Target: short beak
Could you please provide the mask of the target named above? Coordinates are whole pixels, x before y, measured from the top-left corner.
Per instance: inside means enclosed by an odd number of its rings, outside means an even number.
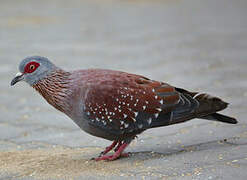
[[[23,73],[18,72],[11,82],[11,86],[15,85],[16,83],[23,80],[24,79],[23,74]]]

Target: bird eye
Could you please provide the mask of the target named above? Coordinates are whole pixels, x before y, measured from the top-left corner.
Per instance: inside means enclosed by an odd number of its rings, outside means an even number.
[[[35,71],[40,65],[39,63],[33,61],[29,63],[25,66],[24,71],[24,73],[31,73]]]
[[[30,67],[30,70],[34,70],[35,69],[35,65],[31,64],[33,65],[30,65],[29,69]]]

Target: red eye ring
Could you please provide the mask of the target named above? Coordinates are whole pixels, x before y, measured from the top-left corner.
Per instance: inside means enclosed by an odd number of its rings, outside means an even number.
[[[27,63],[24,69],[24,73],[31,73],[35,71],[40,65],[40,64],[34,61],[31,61],[33,62],[29,62],[28,65]]]

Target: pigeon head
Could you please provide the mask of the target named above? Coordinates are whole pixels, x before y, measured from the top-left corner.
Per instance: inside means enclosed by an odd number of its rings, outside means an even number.
[[[15,85],[16,83],[20,81],[24,81],[31,85],[31,86],[35,84],[40,80],[44,78],[49,74],[54,71],[57,67],[52,63],[47,58],[39,56],[30,56],[32,57],[28,57],[22,60],[19,65],[19,71],[11,82],[11,86]]]

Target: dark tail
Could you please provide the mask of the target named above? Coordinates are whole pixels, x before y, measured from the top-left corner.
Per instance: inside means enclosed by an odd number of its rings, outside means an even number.
[[[211,115],[200,117],[203,119],[218,121],[226,123],[235,124],[239,123],[238,122],[235,118],[227,116],[217,113],[212,113],[214,114],[209,114]]]
[[[237,124],[238,123],[236,119],[232,117],[227,116],[217,113],[216,112],[220,111],[226,108],[227,108],[228,104],[219,98],[218,97],[214,97],[210,95],[204,93],[192,92],[187,91],[183,89],[177,88],[176,89],[176,90],[184,94],[190,95],[192,97],[199,102],[199,105],[197,109],[195,109],[194,114],[195,112],[195,117],[203,119],[218,121],[226,123],[235,124]]]

